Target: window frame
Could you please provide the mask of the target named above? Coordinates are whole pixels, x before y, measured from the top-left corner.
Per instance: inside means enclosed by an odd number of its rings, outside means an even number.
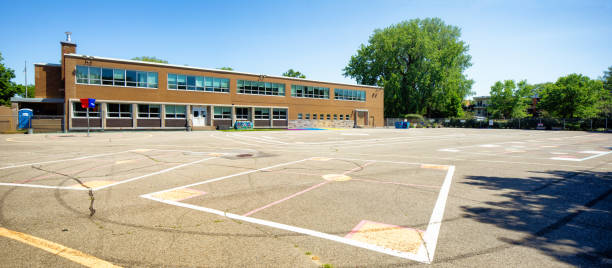
[[[158,81],[159,73],[157,72],[143,71],[130,69],[112,68],[108,68],[97,66],[75,65],[75,84],[84,85],[89,85],[113,87],[159,89],[159,85]],[[141,73],[145,74],[144,86],[140,86],[140,82],[138,78]],[[132,74],[136,72],[136,81],[128,81],[128,73]],[[153,83],[149,84],[146,77],[156,77],[157,83]],[[83,74],[83,68],[87,68],[87,76],[84,78],[78,78],[79,74]],[[93,77],[94,73],[96,77]]]
[[[186,119],[186,106],[184,105],[164,105],[164,110],[165,118],[168,119]],[[176,110],[177,107],[183,107],[183,113],[177,113]],[[171,113],[169,112],[169,108],[172,108],[172,112]],[[177,117],[177,115],[182,115],[182,117],[180,116]]]
[[[213,119],[216,120],[231,120],[232,118],[232,107],[226,106],[215,106],[213,110]],[[221,109],[220,112],[221,113],[217,113],[217,109]],[[228,112],[226,114],[226,111],[230,111]]]
[[[79,102],[71,102],[73,103],[72,112],[72,118],[87,118],[87,108],[82,108],[81,103]],[[100,118],[101,116],[100,107],[100,103],[96,102],[95,108],[89,110],[89,118]]]
[[[106,118],[119,119],[129,119],[133,118],[132,104],[120,103],[107,103],[106,106]],[[111,107],[115,106],[113,105],[119,105],[117,106],[118,110],[115,112],[116,111],[111,111]],[[129,107],[129,112],[125,111],[122,111],[122,107]],[[125,115],[129,114],[129,117],[125,116]],[[115,116],[111,114],[116,114],[116,116]]]
[[[161,105],[157,104],[138,104],[137,107],[137,118],[154,119],[160,119],[161,117]],[[158,111],[159,112],[155,113],[151,112],[151,108],[154,108],[152,107],[157,107]],[[141,110],[145,105],[146,107],[146,112]],[[141,114],[146,114],[146,116],[141,116]],[[157,116],[151,116],[154,115],[157,114]]]

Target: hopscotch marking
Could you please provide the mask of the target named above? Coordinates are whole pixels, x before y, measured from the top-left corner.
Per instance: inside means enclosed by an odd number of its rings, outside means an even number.
[[[163,193],[219,181],[252,173],[256,172],[269,170],[277,167],[289,165],[306,161],[320,159],[323,157],[314,157],[305,159],[283,163],[263,168],[246,171],[173,188],[142,195],[140,197],[167,204],[200,211],[247,222],[308,235],[378,252],[423,263],[430,264],[433,260],[445,208],[446,203],[455,169],[455,166],[448,165],[447,171],[427,226],[423,239],[423,243],[419,248],[416,254],[411,252],[405,252],[387,248],[363,242],[348,238],[299,227],[251,217],[247,216],[253,213],[248,213],[244,215],[239,215],[219,210],[181,202],[161,199],[156,197]],[[376,162],[406,164],[411,165],[421,165],[421,163],[417,163],[394,161],[383,161],[359,159],[355,159],[374,163]],[[331,158],[334,159],[350,159],[348,158]]]
[[[197,160],[191,162],[185,163],[158,171],[123,180],[117,181],[113,183],[106,183],[97,187],[90,187],[92,191],[96,191],[122,184],[161,174],[177,169],[196,164],[217,158],[217,156],[213,156]],[[178,151],[176,150],[141,149],[136,149],[113,153],[99,154],[74,158],[49,161],[15,165],[7,167],[0,168],[0,170],[5,169],[36,165],[43,164],[63,162],[80,160],[84,159],[100,157],[125,153],[132,152],[162,151]],[[14,183],[6,183],[0,182],[0,186],[26,187],[29,188],[54,189],[69,190],[89,190],[89,188],[78,186],[56,186],[32,184]],[[200,153],[212,153],[210,152],[197,152]],[[86,181],[84,185],[88,185]]]

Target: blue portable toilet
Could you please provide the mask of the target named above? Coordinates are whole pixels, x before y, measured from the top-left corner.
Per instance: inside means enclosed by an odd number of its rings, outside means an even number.
[[[18,128],[20,129],[24,129],[31,128],[31,120],[32,122],[33,113],[32,109],[24,108],[25,109],[20,109],[18,113]]]

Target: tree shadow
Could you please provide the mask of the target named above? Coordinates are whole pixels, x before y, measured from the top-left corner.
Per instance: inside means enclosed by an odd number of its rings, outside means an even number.
[[[612,172],[574,171],[553,170],[544,172],[531,172],[535,175],[525,178],[478,176],[468,176],[463,183],[498,192],[493,196],[493,200],[473,206],[462,206],[465,217],[506,229],[525,233],[528,235],[517,240],[501,237],[497,239],[508,244],[493,249],[500,250],[516,245],[531,247],[568,264],[582,266],[612,266]]]

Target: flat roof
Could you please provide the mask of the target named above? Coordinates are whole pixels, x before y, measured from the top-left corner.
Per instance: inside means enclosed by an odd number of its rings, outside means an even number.
[[[65,99],[61,98],[25,98],[17,96],[15,97],[13,97],[9,100],[12,102],[18,102],[37,103],[63,103]]]
[[[188,66],[171,64],[150,62],[133,60],[129,60],[86,55],[70,53],[69,54],[65,54],[65,56],[81,58],[102,60],[122,62],[128,63],[150,65],[155,66],[170,67],[174,68],[187,69],[207,71],[221,73],[237,74],[244,75],[261,76],[273,78],[294,80],[297,81],[308,82],[323,83],[341,85],[355,87],[364,87],[376,89],[382,89],[382,87],[366,85],[349,84],[343,83],[314,80],[298,78],[290,77],[259,74],[250,73],[216,69]]]
[[[43,66],[48,66],[61,67],[61,64],[49,63],[34,63],[34,65]]]

